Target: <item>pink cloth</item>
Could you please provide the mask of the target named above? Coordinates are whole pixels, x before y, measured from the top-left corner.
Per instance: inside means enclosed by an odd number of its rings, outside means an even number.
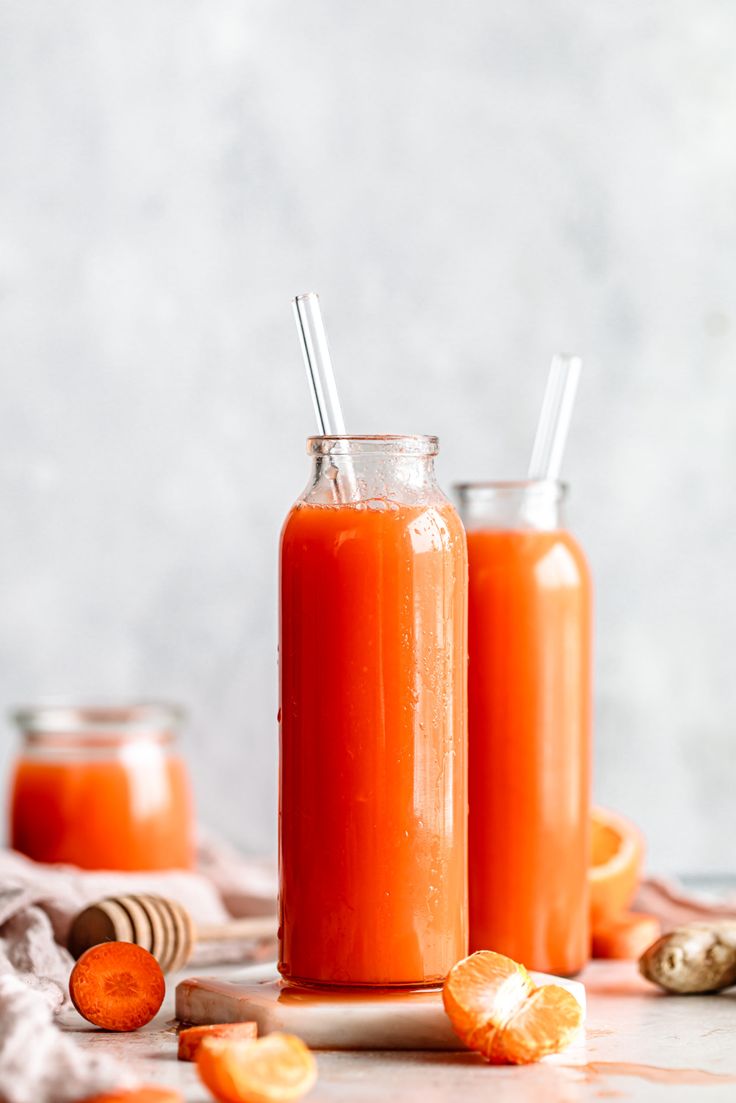
[[[640,886],[635,903],[635,911],[651,914],[660,919],[664,933],[684,924],[715,919],[736,919],[736,895],[730,895],[717,899],[684,890],[676,882],[662,878],[651,878],[645,880]]]
[[[231,918],[275,913],[276,881],[273,863],[245,859],[225,845],[206,837],[201,844],[199,872],[143,873],[89,872],[70,867],[39,865],[12,851],[0,851],[0,1102],[5,1103],[69,1103],[112,1088],[134,1086],[135,1080],[127,1067],[111,1058],[101,1058],[76,1046],[73,1037],[54,1024],[54,1015],[69,1007],[68,980],[73,960],[64,946],[71,920],[82,908],[106,896],[136,893],[153,893],[176,900],[185,906],[197,924],[219,924]],[[260,960],[273,955],[272,943],[220,943],[198,946],[193,962]]]

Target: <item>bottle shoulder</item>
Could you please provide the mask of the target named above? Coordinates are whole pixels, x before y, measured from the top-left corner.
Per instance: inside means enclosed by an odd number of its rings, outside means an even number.
[[[538,530],[476,529],[469,530],[467,536],[471,572],[487,572],[517,575],[543,572],[546,577],[556,576],[570,584],[578,583],[586,588],[591,582],[590,569],[586,555],[576,537],[568,529]]]

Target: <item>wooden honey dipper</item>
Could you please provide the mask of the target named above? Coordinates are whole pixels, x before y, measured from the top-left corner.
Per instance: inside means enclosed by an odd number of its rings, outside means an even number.
[[[163,972],[175,972],[185,965],[198,941],[215,941],[276,938],[277,920],[271,916],[233,920],[217,925],[196,925],[186,908],[178,902],[160,896],[132,894],[105,898],[86,908],[72,920],[67,947],[75,959],[92,946],[108,941],[122,941],[134,943],[148,950],[157,960]]]

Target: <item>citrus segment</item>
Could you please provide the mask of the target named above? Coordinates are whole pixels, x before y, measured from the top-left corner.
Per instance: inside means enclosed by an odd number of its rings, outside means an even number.
[[[535,989],[505,1026],[497,1044],[497,1063],[527,1064],[536,1061],[545,1056],[559,1052],[568,1046],[580,1028],[582,1021],[582,1010],[579,1003],[569,991],[559,985],[547,985]]]
[[[316,1060],[301,1039],[291,1035],[276,1032],[254,1041],[245,1041],[212,1037],[202,1040],[196,1055],[197,1069],[202,1082],[221,1103],[285,1103],[298,1099],[312,1087],[317,1077]]]
[[[643,838],[634,824],[610,810],[595,808],[592,813],[592,849],[589,875],[591,925],[595,928],[615,919],[630,906],[640,881],[644,850]]]
[[[584,1014],[576,999],[564,988],[554,985],[536,987],[525,968],[511,959],[491,951],[479,951],[457,963],[450,971],[443,988],[443,1001],[454,1030],[468,1047],[480,1053],[493,1064],[528,1063],[565,1048],[581,1025]]]

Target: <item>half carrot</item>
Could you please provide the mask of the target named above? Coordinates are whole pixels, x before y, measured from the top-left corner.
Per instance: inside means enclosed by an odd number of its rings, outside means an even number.
[[[594,926],[592,934],[592,955],[595,958],[627,960],[637,960],[646,949],[659,938],[661,931],[661,923],[656,917],[642,913],[624,913],[614,920]]]

